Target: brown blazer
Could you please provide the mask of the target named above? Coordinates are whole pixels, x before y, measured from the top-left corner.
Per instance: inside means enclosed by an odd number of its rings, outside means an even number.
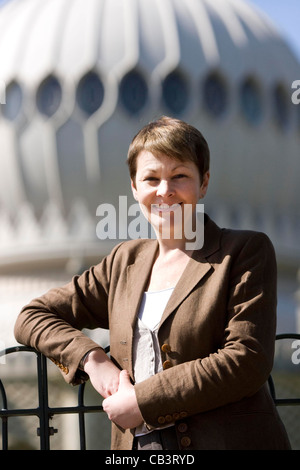
[[[164,370],[143,382],[135,385],[138,404],[148,428],[174,422],[181,449],[288,449],[289,445],[285,430],[278,416],[266,384],[273,362],[276,321],[276,263],[273,247],[267,236],[256,232],[221,229],[206,216],[204,247],[193,254],[164,311],[158,333]],[[75,384],[87,379],[86,375],[78,370],[78,364],[85,353],[97,345],[79,330],[86,328],[110,328],[111,356],[120,368],[128,370],[134,383],[132,356],[133,333],[140,301],[159,245],[156,240],[133,240],[119,244],[101,263],[87,271],[62,288],[53,289],[24,308],[18,318],[15,329],[16,339],[21,343],[32,346],[51,358],[59,366],[66,381]],[[132,449],[134,430],[124,430],[112,424],[112,449]]]

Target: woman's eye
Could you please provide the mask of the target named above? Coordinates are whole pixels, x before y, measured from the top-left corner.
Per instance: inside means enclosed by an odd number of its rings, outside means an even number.
[[[147,177],[146,176],[145,181],[151,181],[149,182],[153,181],[157,181],[159,179],[155,177]]]
[[[144,178],[144,181],[151,182],[156,182],[160,181],[160,178],[158,177],[152,176],[148,176]],[[171,179],[179,179],[184,178],[188,175],[182,174],[178,174],[173,176],[172,175]]]
[[[182,174],[177,174],[179,175],[176,175],[173,177],[178,179],[186,177],[186,175]]]

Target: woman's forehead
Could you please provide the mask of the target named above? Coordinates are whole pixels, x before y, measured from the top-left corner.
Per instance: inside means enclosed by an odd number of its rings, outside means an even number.
[[[188,168],[194,165],[192,161],[186,160],[182,160],[182,161],[177,158],[163,154],[154,154],[150,151],[144,150],[139,155],[137,159],[137,169],[146,169],[150,168],[157,169],[168,166],[167,167],[174,170],[180,167]]]

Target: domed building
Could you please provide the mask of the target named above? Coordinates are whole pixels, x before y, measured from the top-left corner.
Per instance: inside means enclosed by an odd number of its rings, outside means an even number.
[[[0,317],[1,341],[6,347],[15,344],[12,327],[21,306],[53,285],[67,281],[71,275],[100,260],[126,233],[128,213],[118,213],[120,229],[116,239],[98,239],[96,231],[98,205],[111,204],[118,210],[121,196],[128,197],[128,206],[133,202],[126,160],[127,149],[132,138],[143,125],[163,114],[178,117],[194,125],[202,131],[211,149],[211,182],[204,209],[221,226],[262,230],[271,237],[278,257],[279,279],[278,330],[291,332],[297,329],[295,295],[297,287],[296,273],[300,263],[300,193],[299,176],[300,111],[291,101],[293,80],[300,78],[300,65],[284,39],[270,20],[245,0],[23,0],[9,0],[0,9],[0,39],[1,83],[5,84],[5,93],[0,116],[1,167],[0,178]]]

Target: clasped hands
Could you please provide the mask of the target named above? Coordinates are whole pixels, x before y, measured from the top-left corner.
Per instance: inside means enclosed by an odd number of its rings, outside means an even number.
[[[135,428],[144,422],[138,406],[134,386],[132,385],[128,371],[124,370],[120,371],[111,361],[102,349],[94,349],[89,355],[84,366],[84,370],[89,376],[91,382],[96,391],[104,398],[102,405],[104,410],[107,414],[109,419],[124,429]]]

